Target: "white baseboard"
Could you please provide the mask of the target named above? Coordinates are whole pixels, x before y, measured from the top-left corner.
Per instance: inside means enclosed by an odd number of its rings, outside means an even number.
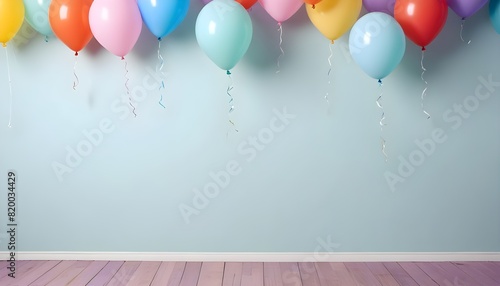
[[[194,252],[190,253],[162,252],[155,253],[151,252],[18,252],[16,255],[16,260],[83,260],[128,261],[180,261],[227,262],[407,262],[414,261],[423,262],[452,261],[500,261],[500,252],[399,252],[393,253],[387,252],[377,253],[379,252],[326,253],[328,252],[318,253],[308,252],[276,253],[266,252],[262,253],[256,252],[232,252],[200,253]],[[0,252],[0,260],[9,260],[9,252]]]

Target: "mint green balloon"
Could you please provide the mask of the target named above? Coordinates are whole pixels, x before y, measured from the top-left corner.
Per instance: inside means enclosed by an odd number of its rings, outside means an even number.
[[[197,19],[195,28],[197,41],[200,47],[213,62],[222,69],[229,71],[237,64],[247,51],[251,42],[253,34],[253,26],[249,15],[242,5],[233,0],[215,0],[205,5],[200,12]]]
[[[49,8],[51,0],[23,0],[25,8],[25,18],[28,23],[38,32],[43,35],[47,37],[53,35],[53,32],[50,25],[48,15]]]

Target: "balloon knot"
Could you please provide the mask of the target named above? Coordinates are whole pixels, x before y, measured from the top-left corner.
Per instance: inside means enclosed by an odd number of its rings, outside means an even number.
[[[2,43],[2,45],[4,48],[7,47],[6,43]]]
[[[315,9],[316,8],[314,3],[312,6],[312,9]]]
[[[158,37],[158,41],[162,41],[162,38],[160,37]]]
[[[465,21],[466,19],[466,17],[462,17],[462,21]]]
[[[426,48],[424,47],[422,47],[422,51],[426,51]]]
[[[380,78],[378,81],[379,84],[382,84],[382,80]]]
[[[283,24],[280,22],[277,23],[279,27],[280,26]]]
[[[231,75],[231,73],[228,69],[226,74],[228,75]]]
[[[80,54],[77,52],[75,52],[75,56],[78,56]]]
[[[334,44],[334,40],[331,40],[331,44],[333,45]]]
[[[122,55],[121,60],[125,60],[124,55],[123,57]]]

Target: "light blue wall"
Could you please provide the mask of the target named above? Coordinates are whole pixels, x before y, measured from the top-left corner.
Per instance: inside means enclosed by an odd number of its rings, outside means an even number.
[[[281,73],[275,74],[279,40],[275,23],[257,6],[250,12],[254,23],[254,38],[248,53],[233,71],[235,110],[231,115],[240,132],[229,132],[228,116],[227,77],[201,51],[194,36],[194,23],[201,6],[200,1],[192,1],[188,17],[178,30],[165,40],[162,48],[166,70],[165,110],[158,105],[159,95],[155,78],[157,41],[144,29],[138,45],[128,57],[129,85],[136,98],[141,90],[147,95],[137,104],[137,119],[122,111],[126,104],[119,101],[124,92],[124,63],[103,49],[94,41],[81,54],[77,68],[80,83],[76,92],[72,90],[74,55],[61,43],[53,38],[49,43],[25,30],[8,49],[13,82],[13,129],[7,128],[9,103],[5,52],[0,53],[0,179],[0,231],[6,233],[6,171],[14,168],[18,173],[18,245],[22,251],[287,251],[500,251],[500,87],[496,85],[489,99],[477,101],[469,117],[458,124],[449,109],[460,103],[473,104],[480,77],[500,82],[500,39],[489,23],[486,8],[466,23],[464,38],[473,40],[469,46],[459,39],[460,20],[451,10],[445,30],[428,49],[426,58],[428,93],[425,103],[433,118],[427,121],[420,108],[420,96],[424,86],[420,78],[420,49],[410,42],[403,62],[385,81],[383,101],[388,125],[381,131],[378,125],[381,113],[375,103],[380,91],[376,82],[366,76],[348,55],[346,36],[334,46],[332,83],[328,85],[328,41],[309,23],[304,9],[284,25],[284,48],[286,55],[281,60]],[[202,189],[215,181],[209,175],[226,169],[228,162],[233,172],[229,184],[186,224],[178,208],[183,204],[193,207],[194,189]],[[87,139],[83,132],[98,128],[101,123],[108,132],[87,156],[59,181],[53,169],[54,162],[66,164],[67,148],[75,148]],[[433,132],[440,132],[436,147],[411,174],[391,190],[385,177],[388,171],[399,176],[400,156],[419,165],[416,140],[431,140]],[[260,150],[251,146],[249,137],[274,135]],[[295,117],[282,126],[274,110],[285,110]],[[380,136],[386,139],[389,161],[385,164],[380,145]],[[331,107],[329,114],[324,97],[328,90]],[[321,241],[330,241],[331,250],[323,247]]]

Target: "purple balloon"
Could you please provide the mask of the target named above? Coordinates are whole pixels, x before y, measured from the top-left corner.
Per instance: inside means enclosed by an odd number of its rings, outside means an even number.
[[[394,15],[394,8],[396,0],[363,0],[363,4],[365,8],[368,12],[383,12],[388,14],[392,16]]]
[[[489,0],[448,0],[447,2],[449,7],[459,16],[465,19],[469,17],[474,14],[485,5],[488,1]]]

